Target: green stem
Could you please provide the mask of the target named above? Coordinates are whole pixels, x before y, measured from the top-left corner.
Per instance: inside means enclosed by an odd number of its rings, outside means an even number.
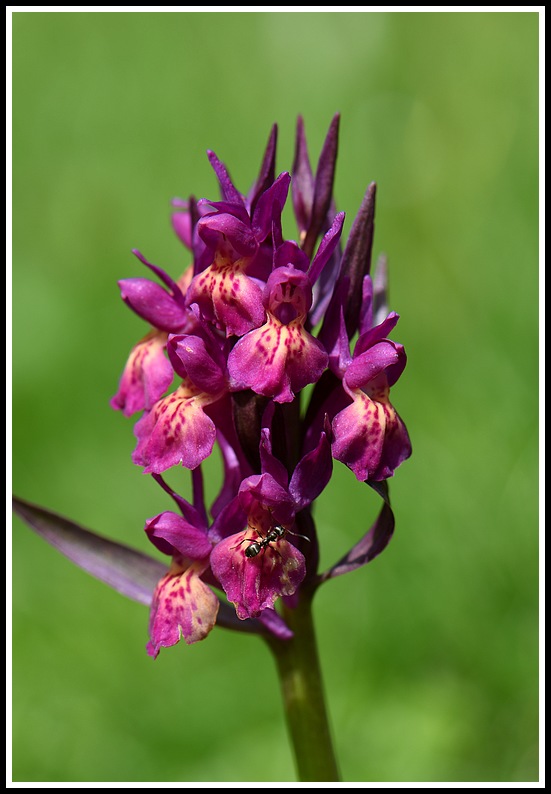
[[[303,592],[298,606],[294,609],[284,609],[284,618],[295,635],[289,640],[277,640],[272,637],[268,641],[276,660],[281,686],[285,715],[290,738],[293,748],[299,781],[334,782],[340,779],[330,733],[312,614],[312,592]]]

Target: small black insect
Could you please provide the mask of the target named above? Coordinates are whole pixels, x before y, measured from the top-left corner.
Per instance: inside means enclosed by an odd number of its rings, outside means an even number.
[[[309,541],[309,538],[298,533],[295,533],[279,524],[275,524],[266,535],[259,540],[254,540],[250,538],[245,538],[244,541],[251,540],[250,544],[245,551],[246,558],[253,558],[255,557],[267,548],[272,546],[269,544],[275,543],[284,537],[288,533],[298,537],[301,537]]]
[[[265,537],[258,541],[252,541],[245,551],[245,555],[249,558],[255,557],[262,551],[269,547],[271,543],[274,543],[285,536],[286,531],[283,525],[275,524]]]

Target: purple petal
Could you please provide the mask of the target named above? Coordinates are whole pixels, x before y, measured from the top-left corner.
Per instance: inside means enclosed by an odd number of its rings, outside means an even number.
[[[270,527],[275,521],[286,526],[293,523],[295,511],[294,502],[286,487],[282,486],[270,473],[264,473],[260,475],[253,475],[243,480],[239,490],[239,503],[248,517],[254,515],[258,517],[259,513],[268,513],[266,522]]]
[[[156,588],[151,609],[149,629],[151,639],[147,646],[148,654],[154,658],[157,657],[161,648],[174,646],[182,636],[187,644],[198,642],[205,638],[215,625],[220,601],[210,588],[200,578],[205,564],[195,563],[190,566],[173,567],[159,582]]]
[[[313,502],[325,488],[331,478],[332,470],[332,462],[331,447],[327,436],[324,431],[316,448],[305,455],[299,462],[294,471],[289,484],[289,490],[295,501],[297,512]]]
[[[353,403],[335,416],[332,425],[334,440],[332,446],[333,457],[343,463],[352,470],[358,480],[363,481],[373,477],[380,463],[383,450],[386,426],[386,406],[371,399],[361,391],[356,393]]]
[[[312,291],[309,276],[291,265],[273,270],[269,277],[264,290],[263,299],[265,305],[272,315],[285,324],[298,320],[303,324],[312,301]]]
[[[272,255],[270,265],[267,269],[264,278],[265,281],[273,265],[273,251],[278,249],[284,242],[282,226],[282,207],[278,206],[274,208],[271,233],[272,251]],[[266,247],[266,241],[261,249]]]
[[[351,389],[362,388],[393,366],[395,372],[397,367],[401,366],[400,373],[405,366],[406,361],[405,352],[402,346],[387,340],[375,344],[351,362],[344,377],[345,384]]]
[[[150,605],[157,581],[166,571],[166,565],[140,552],[96,534],[63,517],[20,499],[13,497],[13,506],[15,513],[48,542],[84,570],[124,595],[142,604]]]
[[[186,202],[182,202],[181,204],[176,204],[177,200],[173,200],[173,206],[182,206],[181,211],[176,212],[171,215],[171,220],[172,226],[176,234],[183,244],[190,250],[192,249],[192,219]]]
[[[190,304],[197,303],[202,314],[207,320],[216,324],[220,328],[225,330],[227,335],[241,336],[264,322],[265,312],[262,302],[262,291],[258,283],[244,273],[242,261],[231,263],[219,262],[215,259],[211,265],[194,277],[188,290],[187,299]]]
[[[224,389],[226,381],[225,376],[225,360],[220,350],[211,345],[207,348],[204,340],[198,336],[192,335],[174,335],[169,337],[168,344],[169,357],[175,369],[182,378],[188,376],[191,380],[201,391],[212,394],[219,393]]]
[[[204,198],[197,201],[197,206],[201,216],[207,220],[222,214],[227,214],[239,220],[248,227],[250,227],[250,217],[244,205],[228,201],[214,201]],[[214,209],[218,212],[213,212]]]
[[[325,314],[330,304],[335,287],[337,276],[340,266],[341,254],[341,240],[339,239],[338,243],[330,257],[328,262],[324,267],[319,277],[313,287],[313,305],[309,315],[310,325],[314,327],[323,320]]]
[[[166,511],[146,521],[145,530],[149,539],[161,552],[172,556],[177,552],[187,558],[194,560],[200,560],[209,556],[212,547],[207,537],[206,528],[193,525],[177,514],[170,511]]]
[[[386,482],[376,483],[367,482],[384,498],[384,504],[376,520],[370,529],[361,539],[339,562],[333,566],[320,577],[322,582],[339,575],[348,573],[370,562],[384,550],[393,536],[395,525],[395,519],[388,496],[388,487]]]
[[[327,218],[331,203],[338,145],[338,135],[340,115],[336,114],[333,118],[323,146],[316,172],[312,210],[310,222],[307,233],[302,246],[307,255],[311,256],[317,239]]]
[[[377,325],[368,329],[359,336],[354,351],[354,357],[357,357],[373,345],[387,338],[396,325],[399,319],[399,315],[395,312],[391,312],[384,320]]]
[[[125,416],[130,416],[134,413],[143,409],[150,410],[156,401],[160,399],[171,384],[174,376],[172,368],[164,353],[166,345],[166,334],[152,332],[134,346],[126,363],[120,382],[118,391],[110,401],[110,406],[116,410],[121,410]]]
[[[194,389],[191,384],[183,384],[176,391],[159,401],[148,414],[144,415],[136,424],[134,430],[138,443],[132,457],[133,462],[144,467],[144,473],[154,473],[159,474],[171,467],[180,464],[190,469],[194,469],[211,454],[216,438],[216,430],[213,422],[202,410],[213,398]]]
[[[264,427],[261,432],[260,449],[261,470],[264,473],[270,474],[281,487],[287,489],[289,480],[287,470],[283,463],[276,458],[272,453],[271,440],[271,434],[268,427]],[[274,402],[270,402],[268,407],[274,406]],[[264,417],[264,421],[268,409],[267,407]]]
[[[378,467],[371,477],[372,481],[382,481],[394,475],[395,470],[407,459],[411,456],[412,448],[408,432],[402,420],[393,407],[387,418],[385,437],[383,451]]]
[[[283,595],[292,595],[303,581],[306,571],[303,555],[291,544],[282,539],[264,549],[255,557],[246,557],[246,550],[253,541],[262,538],[253,530],[247,529],[220,542],[213,550],[210,560],[212,571],[225,591],[229,601],[235,605],[238,618],[243,620],[253,617],[257,617],[266,609],[271,609],[277,598]]]
[[[249,193],[249,202],[251,215],[253,214],[258,200],[261,194],[269,188],[273,184],[275,177],[275,160],[278,128],[276,124],[273,124],[258,177],[253,187]]]
[[[214,249],[218,247],[226,238],[240,256],[253,256],[257,249],[257,241],[251,230],[250,226],[229,213],[225,212],[206,216],[200,219],[197,226],[198,233],[202,240]]]
[[[273,635],[282,640],[287,640],[293,637],[293,633],[289,628],[281,616],[273,609],[267,608],[258,616],[257,620],[263,624]]]
[[[386,255],[382,254],[377,261],[373,282],[374,287],[373,306],[374,323],[377,324],[382,322],[384,318],[388,313],[388,263]]]
[[[339,277],[346,275],[349,280],[349,287],[345,313],[347,329],[350,337],[357,330],[358,326],[362,295],[362,284],[364,276],[368,274],[370,270],[374,225],[376,183],[371,183],[368,187],[360,208],[354,220],[341,262],[341,271]]]
[[[342,212],[336,215],[332,225],[322,240],[308,272],[309,279],[312,285],[316,282],[339,242],[346,213]]]
[[[276,250],[273,264],[274,270],[291,265],[301,271],[306,272],[310,264],[308,258],[300,248],[295,241],[284,241]]]
[[[316,382],[327,365],[328,357],[322,344],[302,327],[311,303],[311,289],[307,275],[290,265],[286,268],[281,267],[271,273],[264,291],[264,303],[269,308],[267,321],[259,328],[252,330],[238,341],[228,357],[228,370],[230,377],[230,386],[233,391],[249,388],[258,394],[273,398],[277,402],[291,402],[295,393],[308,384]]]
[[[239,204],[244,204],[242,195],[241,194],[234,185],[225,166],[211,150],[207,151],[207,155],[219,181],[223,197],[225,200]]]
[[[316,382],[327,365],[328,357],[322,345],[297,322],[284,325],[270,315],[267,323],[260,328],[251,331],[239,340],[228,357],[228,369],[230,377],[230,386],[232,390],[251,389],[258,394],[273,398],[277,402],[291,402],[295,394],[308,384]]]
[[[393,407],[386,399],[383,403],[372,399],[362,391],[354,391],[353,403],[335,416],[332,425],[334,440],[332,446],[332,455],[352,470],[358,480],[383,480],[393,475],[396,468],[411,455],[411,444],[405,426]]]
[[[277,205],[279,213],[284,206],[287,198],[291,178],[289,173],[284,172],[280,174],[271,187],[262,194],[259,199],[252,220],[252,227],[256,238],[259,242],[265,240],[271,230],[274,206]]]
[[[297,123],[295,154],[292,172],[292,195],[294,211],[301,237],[305,234],[310,224],[313,203],[314,189],[314,179],[309,159],[303,120],[299,115]]]
[[[178,283],[173,280],[163,269],[149,262],[138,249],[132,249],[132,252],[139,260],[143,264],[156,274],[159,279],[167,286],[176,302],[185,309],[185,301]]]
[[[187,318],[187,312],[163,287],[145,278],[131,278],[118,281],[121,292],[121,296],[127,305],[137,314],[156,328],[166,331],[177,331],[185,325]]]

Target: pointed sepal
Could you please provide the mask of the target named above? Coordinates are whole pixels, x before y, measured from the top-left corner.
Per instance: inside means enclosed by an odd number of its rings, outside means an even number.
[[[387,481],[377,482],[366,481],[381,497],[384,503],[377,518],[369,530],[350,550],[342,559],[320,576],[320,583],[336,576],[351,572],[375,559],[387,546],[393,536],[395,525],[395,517],[390,502],[388,486]]]
[[[13,496],[13,511],[40,536],[80,567],[122,594],[138,602],[149,606],[155,589],[159,580],[166,572],[166,565],[147,555],[97,534],[64,517]]]

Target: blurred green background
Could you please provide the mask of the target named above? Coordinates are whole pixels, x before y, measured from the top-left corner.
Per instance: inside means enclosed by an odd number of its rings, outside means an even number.
[[[536,781],[538,774],[538,13],[206,13],[15,13],[13,19],[13,481],[15,494],[73,518],[96,531],[154,554],[142,531],[145,519],[171,507],[165,494],[130,461],[133,422],[108,408],[127,354],[146,326],[121,303],[116,279],[146,274],[130,252],[134,246],[177,278],[189,260],[169,226],[170,199],[178,194],[217,197],[217,185],[204,152],[214,149],[244,192],[255,179],[270,126],[279,122],[278,171],[291,168],[296,116],[303,113],[314,162],[334,112],[342,113],[336,188],[338,207],[347,211],[346,234],[369,181],[378,182],[375,251],[388,253],[391,269],[391,307],[402,316],[393,338],[405,344],[410,363],[391,395],[413,438],[414,454],[390,483],[398,524],[389,549],[369,567],[329,583],[316,596],[316,619],[336,746],[345,781]],[[13,541],[13,780],[18,781],[294,781],[273,660],[260,640],[216,629],[204,643],[162,651],[155,663],[145,655],[148,612],[82,573],[15,519]],[[338,559],[369,525],[379,506],[376,496],[339,464],[317,511],[324,567]],[[187,474],[182,469],[170,481],[187,492]]]

